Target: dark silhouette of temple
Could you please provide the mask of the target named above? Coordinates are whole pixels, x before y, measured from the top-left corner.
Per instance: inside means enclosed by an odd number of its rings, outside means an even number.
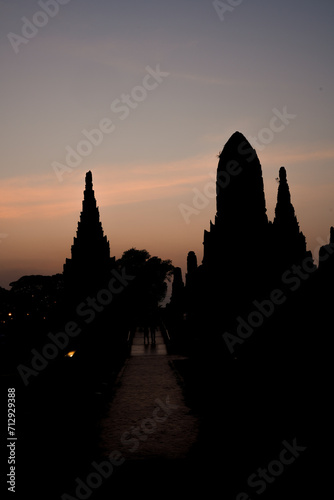
[[[256,490],[250,490],[247,480],[256,470],[269,479],[268,483],[257,481],[257,485],[266,484],[266,498],[304,498],[312,492],[314,498],[326,498],[318,490],[330,472],[325,470],[332,424],[330,395],[332,375],[331,349],[334,264],[334,226],[330,231],[330,240],[319,251],[319,267],[315,267],[293,207],[285,168],[281,166],[274,221],[268,221],[261,164],[254,149],[241,133],[236,132],[227,142],[219,157],[217,176],[217,210],[214,222],[204,234],[204,255],[201,264],[193,251],[188,252],[185,282],[180,268],[149,254],[146,250],[129,249],[117,261],[110,257],[110,246],[103,230],[93,188],[92,173],[87,172],[83,204],[76,235],[62,275],[50,277],[26,276],[11,284],[12,291],[0,290],[2,305],[0,312],[0,360],[6,386],[16,387],[20,409],[20,462],[31,477],[35,477],[38,463],[38,487],[43,493],[42,498],[58,498],[74,484],[74,478],[93,478],[91,464],[107,471],[96,451],[99,422],[122,379],[118,375],[128,355],[129,331],[139,325],[154,326],[160,321],[160,303],[166,292],[166,279],[173,273],[172,297],[163,317],[171,340],[168,344],[169,360],[191,412],[199,416],[198,440],[187,458],[173,461],[159,459],[159,450],[147,460],[130,461],[92,494],[96,498],[105,498],[115,493],[114,486],[117,477],[124,497],[124,481],[131,483],[138,494],[152,486],[156,470],[161,480],[153,492],[167,486],[179,496],[183,478],[186,498],[203,483],[207,497],[210,485],[224,498],[254,498]],[[277,457],[294,458],[283,454],[281,442],[296,443],[304,450],[293,465],[279,462]],[[34,362],[27,389],[20,388],[16,366],[20,363],[30,366],[32,358]],[[67,339],[67,325],[77,324],[80,334]],[[180,421],[172,416],[165,424],[161,418],[158,426],[168,425],[166,432]],[[226,331],[233,337],[232,353],[222,336]],[[162,395],[172,388],[160,375]],[[148,385],[156,373],[135,382]],[[140,437],[149,439],[142,424]],[[136,386],[132,386],[129,395],[136,398]],[[75,492],[87,494],[80,483]],[[41,370],[42,355],[48,361]],[[36,447],[36,435],[43,437]],[[26,497],[26,483],[20,480]],[[273,296],[282,298],[274,304]],[[115,278],[121,281],[113,288]]]
[[[304,235],[300,231],[291,200],[285,167],[281,167],[279,175],[279,184],[274,223],[268,222],[261,165],[255,150],[241,133],[237,132],[229,139],[219,157],[217,173],[217,211],[214,224],[210,223],[210,231],[204,231],[204,250],[203,265],[207,271],[220,274],[226,285],[230,287],[241,278],[245,287],[248,282],[253,293],[256,288],[260,289],[268,280],[268,266],[273,270],[280,262],[283,267],[302,260],[306,253],[306,243]]]
[[[261,164],[255,150],[241,133],[235,132],[220,153],[217,174],[217,210],[214,221],[204,233],[204,255],[200,265],[194,251],[188,253],[185,283],[180,268],[150,255],[146,250],[128,249],[118,261],[110,257],[110,244],[103,230],[93,188],[92,173],[87,171],[83,204],[76,235],[62,275],[50,277],[26,276],[11,284],[12,291],[0,290],[2,305],[0,312],[0,359],[6,385],[19,388],[17,365],[34,363],[25,397],[22,386],[18,400],[25,408],[20,420],[21,444],[25,449],[25,466],[32,478],[36,476],[36,466],[46,492],[54,484],[58,498],[75,477],[93,477],[87,467],[95,456],[99,420],[122,379],[118,375],[129,353],[130,332],[140,325],[155,327],[160,321],[168,335],[168,343],[169,361],[183,390],[188,407],[200,417],[198,441],[184,461],[160,460],[159,455],[149,456],[145,471],[145,460],[133,461],[119,478],[132,481],[135,489],[152,481],[152,462],[162,469],[159,487],[170,484],[178,495],[180,486],[173,473],[186,463],[190,481],[184,486],[196,488],[197,477],[207,486],[217,484],[217,491],[225,498],[254,498],[241,492],[251,474],[267,463],[271,464],[270,474],[278,481],[267,483],[269,498],[302,498],[310,491],[309,478],[315,478],[315,498],[319,498],[319,483],[325,479],[324,465],[332,422],[330,395],[332,375],[331,344],[334,292],[334,226],[330,231],[330,242],[320,248],[318,268],[314,264],[292,204],[286,169],[281,166],[274,221],[268,221]],[[285,440],[306,449],[296,464],[277,474],[278,458]],[[166,281],[174,273],[171,300],[162,314],[160,304],[166,293]],[[98,491],[96,498],[105,498],[108,491],[112,492],[116,474]],[[161,377],[162,394],[171,387]],[[149,385],[153,370],[150,376],[136,382]],[[232,339],[229,349],[224,336],[227,331]],[[170,428],[180,422],[171,418],[166,425]],[[71,338],[72,326],[81,332]],[[44,437],[36,447],[36,435]],[[42,354],[48,362],[41,368]],[[135,386],[129,393],[135,397]]]
[[[246,477],[249,470],[256,470],[263,456],[267,456],[269,442],[278,443],[286,436],[297,436],[309,453],[303,465],[305,471],[293,482],[286,477],[285,489],[292,499],[315,485],[308,479],[322,475],[317,459],[325,453],[320,443],[327,443],[329,425],[327,401],[331,386],[329,341],[332,327],[334,260],[334,228],[331,228],[329,243],[320,248],[319,267],[315,266],[311,252],[307,251],[305,236],[300,229],[291,198],[286,169],[282,166],[279,171],[277,201],[274,220],[269,222],[267,215],[261,164],[255,151],[243,135],[236,131],[228,141],[220,154],[217,172],[217,212],[209,231],[204,231],[204,253],[202,263],[198,266],[194,252],[188,253],[186,281],[181,307],[178,292],[172,299],[185,314],[178,316],[179,324],[169,324],[172,338],[183,339],[179,344],[189,359],[186,375],[187,394],[200,409],[204,430],[202,456],[213,456],[218,449],[221,454],[219,466],[210,463],[210,475],[214,469],[218,477],[221,469],[229,477],[228,482],[238,484],[237,476]],[[175,275],[175,293],[179,289],[180,275]],[[231,487],[231,497],[236,498],[240,489]],[[272,498],[284,498],[284,493],[279,493]]]
[[[268,221],[261,165],[256,152],[244,136],[239,132],[235,132],[227,142],[219,156],[216,185],[217,199],[217,210],[214,223],[210,222],[210,229],[204,231],[204,248],[202,264],[198,267],[196,255],[192,252],[188,253],[184,308],[189,319],[202,330],[205,324],[209,336],[215,335],[214,331],[232,326],[236,317],[249,309],[255,299],[266,298],[273,288],[281,285],[282,273],[307,258],[312,261],[312,254],[306,250],[306,240],[299,227],[288,186],[286,169],[281,167],[279,173],[279,183],[274,222]]]
[[[115,262],[115,258],[110,258],[110,245],[107,238],[104,234],[97,204],[93,188],[92,174],[89,170],[86,175],[86,182],[82,210],[78,224],[77,234],[74,238],[74,242],[71,248],[71,259],[66,259],[64,266],[64,278],[65,288],[67,292],[71,297],[91,293],[98,290],[105,282]]]

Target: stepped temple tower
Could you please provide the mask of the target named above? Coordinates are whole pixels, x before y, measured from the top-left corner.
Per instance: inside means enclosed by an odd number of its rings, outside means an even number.
[[[101,287],[108,277],[112,268],[114,260],[110,256],[110,246],[106,236],[104,234],[97,205],[93,188],[92,174],[89,170],[86,175],[86,182],[82,210],[78,224],[77,233],[71,248],[71,259],[67,259],[64,268],[64,278],[65,286],[68,292],[82,295],[91,293],[97,290]]]

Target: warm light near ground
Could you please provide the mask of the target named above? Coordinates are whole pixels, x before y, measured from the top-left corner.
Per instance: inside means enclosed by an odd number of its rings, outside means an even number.
[[[74,355],[76,351],[72,351],[68,353],[64,356],[66,357],[70,357],[71,359]]]

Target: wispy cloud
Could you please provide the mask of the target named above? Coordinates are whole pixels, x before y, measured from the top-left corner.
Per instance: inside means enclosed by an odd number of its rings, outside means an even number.
[[[114,168],[109,165],[99,165],[93,172],[94,187],[99,205],[107,206],[120,205],[172,197],[188,191],[197,183],[204,182],[208,175],[208,166],[215,164],[214,158],[208,157],[189,158],[178,162],[133,166],[126,166],[122,169]],[[43,219],[48,218],[56,218],[60,216],[79,211],[84,187],[84,170],[79,170],[67,176],[63,184],[56,183],[53,175],[16,177],[2,180],[0,190],[0,218],[4,219],[27,218]]]
[[[334,162],[334,148],[325,143],[323,146],[315,145],[317,146],[309,145],[293,145],[289,146],[289,149],[283,149],[281,145],[271,146],[262,151],[258,151],[258,155],[260,158],[261,163],[268,162],[273,162],[273,158],[277,158],[280,162],[284,161],[292,164],[296,164],[314,162],[321,162],[331,160]]]
[[[104,207],[131,204],[147,201],[158,200],[183,196],[187,198],[192,192],[193,187],[200,186],[212,180],[211,175],[215,173],[217,165],[216,152],[211,154],[186,158],[178,161],[147,164],[114,166],[106,164],[97,166],[93,170],[94,187],[99,205]],[[57,183],[52,173],[40,176],[20,176],[1,180],[0,188],[0,219],[52,219],[72,213],[78,213],[81,209],[81,202],[83,195],[85,170],[81,169],[75,171],[67,176],[62,184]],[[292,165],[312,164],[316,165],[322,162],[334,161],[334,150],[330,148],[303,151],[297,148],[291,151],[278,151],[276,156],[273,148],[258,152],[264,173],[269,182],[268,174],[274,167],[273,180],[278,167],[283,164],[287,166]]]

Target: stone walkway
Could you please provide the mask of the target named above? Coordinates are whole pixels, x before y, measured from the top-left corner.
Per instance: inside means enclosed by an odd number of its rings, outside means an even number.
[[[113,450],[118,450],[127,461],[166,459],[182,459],[186,458],[197,438],[199,425],[197,419],[185,404],[182,390],[178,382],[172,361],[175,357],[167,355],[166,347],[160,330],[156,334],[156,344],[145,345],[143,331],[138,327],[133,340],[131,353],[118,380],[116,392],[110,406],[108,413],[101,422],[101,437],[100,448],[103,455],[109,455]]]

